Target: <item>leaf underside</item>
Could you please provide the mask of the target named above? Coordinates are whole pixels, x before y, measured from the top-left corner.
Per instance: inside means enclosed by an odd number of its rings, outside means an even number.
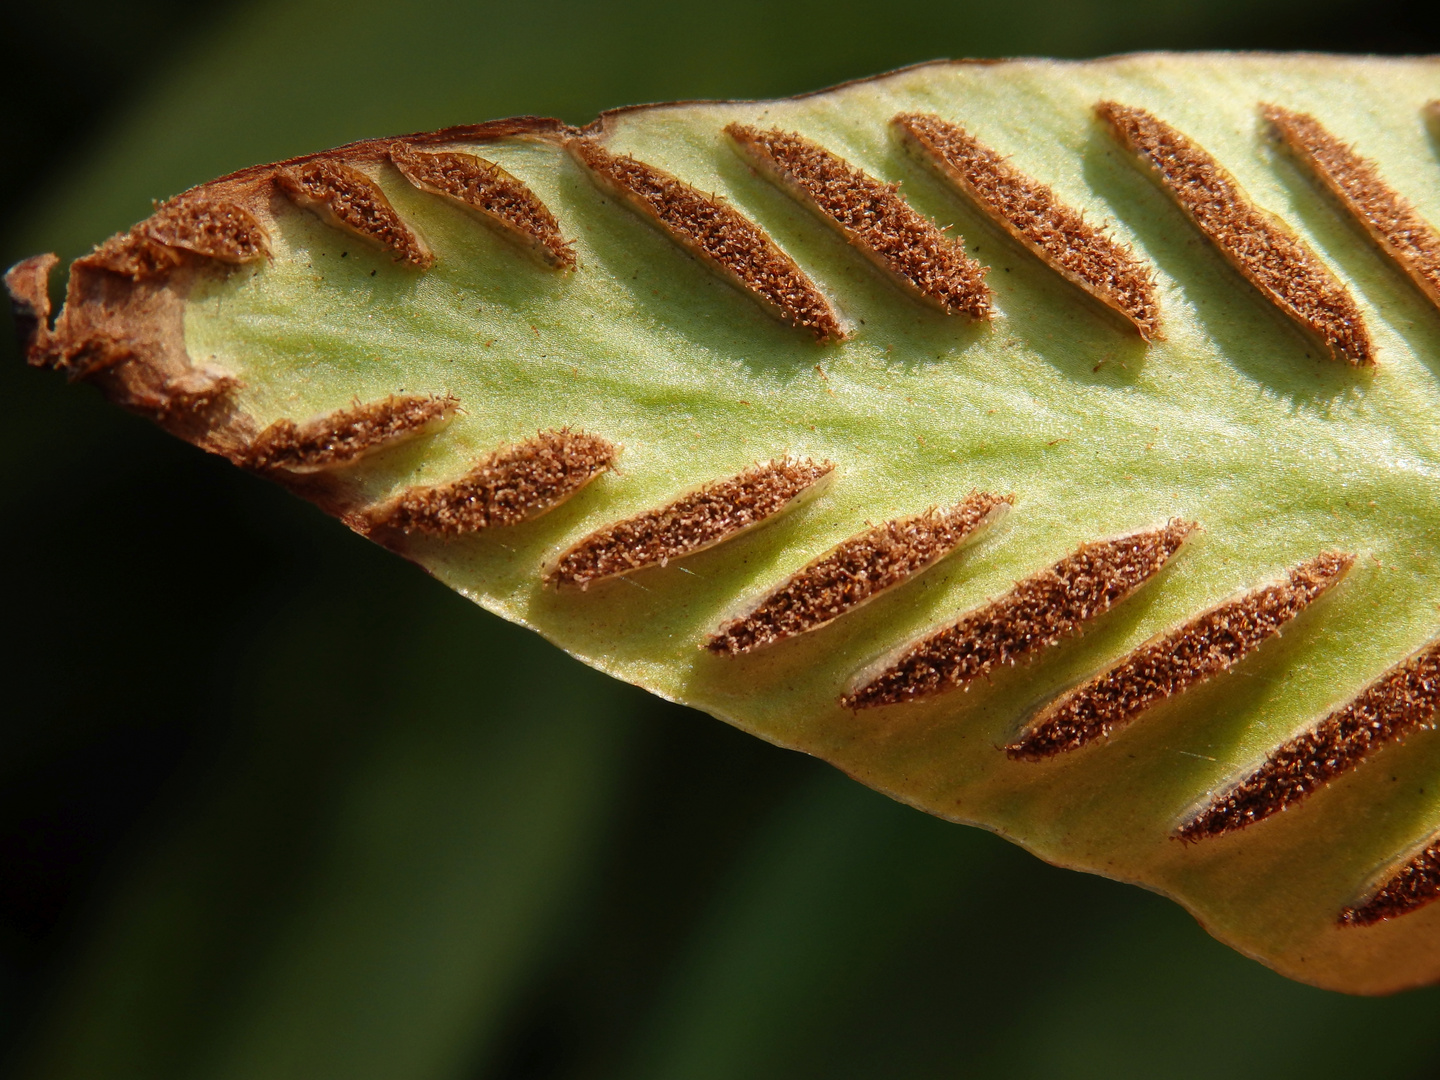
[[[1440,667],[1425,650],[1440,633],[1440,312],[1436,306],[1440,172],[1426,107],[1440,97],[1440,62],[1304,56],[1149,55],[1094,62],[935,63],[792,100],[650,106],[608,113],[584,131],[532,118],[366,143],[239,174],[186,193],[72,267],[68,304],[51,329],[41,259],[9,275],[33,361],[66,370],[179,435],[285,484],[502,617],[530,626],[583,661],[779,744],[817,755],[871,786],[939,816],[992,829],[1050,861],[1141,884],[1183,902],[1216,937],[1298,980],[1377,994],[1440,980],[1440,735],[1432,732]],[[926,145],[970,146],[994,153],[973,188]],[[1209,204],[1166,188],[1165,173],[1198,162]],[[1150,153],[1124,136],[1154,120],[1180,140]],[[1333,138],[1317,166],[1303,148],[1316,129]]]

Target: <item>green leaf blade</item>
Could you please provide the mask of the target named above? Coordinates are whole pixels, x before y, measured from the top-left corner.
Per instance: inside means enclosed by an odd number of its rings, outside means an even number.
[[[325,498],[363,508],[408,487],[452,480],[499,447],[568,425],[621,446],[617,468],[541,519],[456,540],[409,537],[394,545],[455,589],[615,676],[700,708],[771,741],[819,755],[864,782],[937,815],[994,829],[1051,861],[1141,883],[1182,900],[1218,937],[1300,980],[1375,993],[1440,978],[1440,904],[1369,930],[1336,927],[1336,917],[1384,868],[1440,827],[1440,740],[1422,732],[1276,819],[1213,841],[1182,845],[1172,834],[1184,815],[1437,634],[1440,567],[1431,556],[1440,488],[1437,388],[1440,314],[1261,133],[1260,102],[1311,112],[1358,150],[1431,222],[1440,221],[1440,184],[1421,108],[1440,93],[1435,61],[1200,55],[1091,62],[931,65],[789,101],[658,106],[607,114],[591,134],[722,199],[759,224],[845,314],[854,336],[825,346],[785,326],[594,184],[554,132],[451,139],[446,145],[494,161],[537,193],[573,241],[579,269],[557,274],[453,204],[416,189],[371,150],[354,151],[403,219],[423,236],[437,262],[423,274],[273,196],[268,203],[272,261],[197,278],[184,303],[184,347],[190,358],[236,377],[235,408],[259,427],[402,393],[454,394],[465,410],[441,434],[368,459]],[[1087,542],[1178,519],[1198,521],[1204,532],[1158,576],[1076,638],[963,691],[852,714],[837,699],[876,660],[993,598]],[[1319,253],[1359,301],[1376,344],[1378,371],[1360,373],[1328,357],[1240,277],[1092,119],[1104,98],[1148,108],[1196,141]],[[1153,708],[1109,741],[1042,764],[1012,761],[1000,750],[1038,707],[1149,639],[1325,550],[1358,556],[1349,578],[1234,669]],[[752,172],[721,134],[730,122],[794,129],[900,191],[927,218],[957,225],[968,254],[986,264],[999,316],[991,325],[945,315],[906,296],[811,214]],[[888,123],[903,111],[932,111],[963,125],[1156,267],[1165,339],[1151,346],[1001,233],[906,153]],[[715,657],[701,646],[726,618],[867,525],[955,503],[973,490],[1015,494],[1014,510],[973,545],[826,628],[747,656]],[[578,592],[545,587],[540,568],[591,530],[660,507],[698,486],[787,454],[838,465],[827,492],[759,529],[695,556]]]

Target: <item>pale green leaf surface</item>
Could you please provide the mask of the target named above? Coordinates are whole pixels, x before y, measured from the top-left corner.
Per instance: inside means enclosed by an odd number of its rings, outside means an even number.
[[[1052,861],[1138,882],[1180,899],[1221,939],[1297,978],[1335,988],[1378,992],[1440,978],[1440,904],[1374,930],[1338,930],[1334,919],[1380,869],[1440,825],[1440,738],[1421,733],[1295,810],[1236,837],[1185,847],[1169,836],[1182,813],[1436,634],[1440,583],[1433,556],[1440,314],[1262,137],[1255,106],[1265,100],[1312,113],[1368,157],[1430,220],[1440,220],[1440,170],[1419,109],[1440,94],[1435,62],[1199,55],[1072,63],[938,64],[792,101],[655,107],[612,116],[606,142],[726,198],[761,224],[841,306],[857,332],[849,343],[822,348],[779,324],[598,189],[557,145],[517,139],[474,147],[535,188],[575,242],[582,269],[560,277],[527,260],[469,216],[376,167],[372,175],[437,253],[436,267],[417,275],[303,212],[280,212],[271,225],[274,261],[206,283],[191,295],[184,326],[189,354],[243,379],[239,403],[263,425],[404,391],[455,393],[466,412],[441,435],[377,459],[358,472],[368,498],[456,476],[498,445],[568,423],[622,444],[621,467],[539,521],[452,542],[409,540],[406,552],[451,586],[611,674],[708,711],[769,740],[819,755],[870,785],[939,815],[992,828]],[[1199,521],[1205,532],[1167,571],[1078,640],[962,694],[852,715],[835,702],[853,676],[879,657],[1090,540],[1181,516]],[[1326,548],[1361,556],[1348,581],[1235,671],[1154,710],[1106,744],[1044,766],[1010,761],[999,749],[1033,707],[1134,645]],[[1377,344],[1379,373],[1359,373],[1324,356],[1229,268],[1090,117],[1102,97],[1148,108],[1205,146],[1257,200],[1310,240],[1361,300]],[[988,328],[938,314],[901,295],[844,243],[748,169],[719,134],[731,119],[794,128],[903,190],[921,212],[958,227],[975,257],[988,264],[1000,317]],[[1086,298],[992,230],[901,151],[887,125],[896,112],[920,109],[954,119],[1099,221],[1157,267],[1167,339],[1147,349]],[[830,628],[750,657],[722,660],[699,651],[706,634],[741,603],[864,526],[957,499],[974,488],[1016,494],[1009,519],[978,544]],[[786,452],[836,461],[838,477],[821,498],[767,528],[682,562],[572,594],[543,588],[539,567],[586,531]]]

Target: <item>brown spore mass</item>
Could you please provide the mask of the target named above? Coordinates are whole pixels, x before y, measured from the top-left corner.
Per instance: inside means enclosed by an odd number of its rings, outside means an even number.
[[[570,141],[571,152],[602,185],[784,322],[808,331],[819,341],[839,341],[849,336],[837,313],[810,278],[760,227],[722,200],[706,195],[667,172],[627,156],[615,156],[590,137]]]
[[[1418,214],[1414,207],[1387,184],[1375,165],[1333,135],[1312,116],[1266,104],[1261,111],[1286,147],[1357,221],[1381,249],[1400,266],[1432,301],[1440,305],[1440,234]]]
[[[814,142],[795,133],[776,129],[766,130],[734,123],[724,129],[747,159],[782,188],[838,230],[842,236],[907,291],[946,312],[987,320],[993,317],[990,291],[985,281],[986,268],[966,255],[961,242],[947,237],[936,225],[913,209],[899,194],[899,184],[881,182]]]
[[[1257,589],[1218,606],[1179,627],[1140,646],[1110,668],[1043,708],[1020,737],[1005,750],[1016,760],[1039,761],[1101,741],[1151,707],[1233,667],[1344,577],[1355,561],[1352,555],[1327,551],[1289,571],[1283,581]]]
[[[1084,220],[1083,214],[1062,202],[1050,187],[1032,178],[960,127],[933,114],[900,114],[892,121],[910,146],[943,177],[971,199],[982,212],[1063,277],[1130,321],[1146,343],[1162,337],[1160,312],[1151,270],[1132,252]]]
[[[535,438],[503,449],[483,460],[464,477],[446,484],[411,488],[364,516],[369,527],[453,538],[493,526],[514,525],[539,516],[566,501],[612,465],[618,450],[608,441],[592,434],[565,429],[542,432]]]
[[[1164,526],[1087,544],[1043,572],[1020,581],[1010,592],[964,616],[956,623],[918,641],[879,674],[840,699],[843,707],[854,709],[894,704],[926,697],[964,685],[1003,664],[1011,665],[1082,630],[1085,624],[1131,595],[1139,586],[1160,571],[1198,527],[1192,522],[1173,520]]]
[[[434,257],[426,245],[402,219],[377,184],[360,170],[336,160],[317,158],[274,171],[274,181],[296,204],[311,210],[328,222],[392,252],[397,260],[421,269],[433,266]]]
[[[77,262],[82,265],[104,270],[138,282],[165,276],[181,266],[191,255],[235,265],[260,260],[269,255],[268,237],[256,218],[245,208],[231,201],[190,197],[170,201],[127,232],[116,235]]]
[[[585,589],[589,584],[690,555],[728,540],[785,510],[800,496],[833,471],[833,463],[801,459],[783,459],[757,464],[730,478],[711,483],[665,506],[596,530],[566,551],[545,574],[548,583]]]
[[[1397,871],[1366,901],[1358,906],[1343,908],[1337,920],[1341,926],[1365,927],[1409,914],[1440,898],[1440,838],[1437,838]]]
[[[1248,281],[1303,329],[1315,337],[1335,357],[1357,366],[1375,365],[1374,349],[1360,309],[1346,288],[1310,248],[1277,217],[1254,205],[1239,185],[1201,146],[1145,110],[1102,101],[1095,110],[1121,143],[1138,156],[1183,211]]]
[[[393,395],[380,400],[357,404],[302,423],[282,418],[261,431],[238,463],[258,470],[279,469],[294,472],[311,472],[348,465],[375,451],[431,431],[452,416],[459,406],[458,400],[450,396]]]
[[[390,153],[392,162],[405,178],[419,189],[448,198],[472,210],[555,269],[572,270],[577,266],[574,252],[562,236],[557,218],[529,187],[495,163],[468,153],[421,151],[404,143],[397,143]]]
[[[193,199],[173,202],[162,207],[143,224],[148,235],[157,242],[227,263],[241,264],[266,258],[269,254],[268,239],[263,228],[248,210],[236,203],[222,200]]]
[[[890,521],[860,533],[800,570],[743,616],[723,625],[705,644],[710,651],[724,655],[738,655],[771,645],[788,638],[818,629],[933,565],[997,518],[1013,501],[1013,497],[976,492],[953,506],[907,519]]]
[[[1337,777],[1353,769],[1385,745],[1402,741],[1417,730],[1431,727],[1440,701],[1440,642],[1433,643],[1384,674],[1342,708],[1330,714],[1314,728],[1290,740],[1271,753],[1261,767],[1219,795],[1202,810],[1176,830],[1177,837],[1189,842],[1237,831],[1298,804]]]

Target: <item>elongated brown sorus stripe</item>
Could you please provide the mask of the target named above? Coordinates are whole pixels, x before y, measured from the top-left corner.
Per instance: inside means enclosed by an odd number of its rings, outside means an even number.
[[[397,260],[424,270],[433,265],[434,257],[426,245],[402,219],[377,184],[361,171],[337,161],[316,159],[292,167],[276,169],[274,181],[296,204],[311,210],[330,224],[392,252]]]
[[[736,476],[709,484],[667,506],[603,527],[579,541],[560,556],[544,575],[547,583],[584,589],[593,583],[687,556],[731,539],[792,506],[804,494],[813,493],[816,484],[832,472],[834,464],[803,459],[782,459],[754,465]]]
[[[459,407],[458,400],[450,396],[394,395],[375,401],[357,404],[302,423],[282,418],[262,431],[237,463],[256,469],[278,468],[297,473],[307,473],[349,465],[371,453],[429,433],[448,421]]]
[[[1343,908],[1337,920],[1341,926],[1367,927],[1409,914],[1440,898],[1440,837],[1435,837],[1424,848],[1381,883],[1368,899],[1359,905]]]
[[[1327,552],[1289,571],[1283,581],[1254,590],[1209,610],[1179,628],[1145,643],[1101,674],[1065,694],[1041,710],[1022,735],[1006,749],[1009,757],[1036,762],[1102,740],[1149,708],[1231,668],[1342,579],[1354,562],[1353,555]]]
[[[1162,338],[1160,313],[1151,270],[1131,251],[1086,222],[1081,213],[1062,202],[1050,187],[1026,175],[959,126],[934,115],[913,113],[897,115],[892,121],[909,146],[998,225],[1067,280],[1128,320],[1146,342]]]
[[[1081,631],[1086,623],[1131,595],[1138,587],[1161,570],[1198,526],[1175,519],[1164,526],[1087,544],[1046,570],[1018,583],[1009,593],[962,617],[959,621],[910,645],[899,657],[840,699],[843,707],[855,709],[899,703],[925,697],[964,685],[1003,664],[1012,664]]]
[[[1180,840],[1195,841],[1236,831],[1294,806],[1337,777],[1359,766],[1364,760],[1387,744],[1401,741],[1417,730],[1431,727],[1440,697],[1440,642],[1433,643],[1384,674],[1341,709],[1334,712],[1313,729],[1295,737],[1270,754],[1264,765],[1217,795],[1206,806],[1175,831]]]
[[[1361,367],[1375,364],[1373,346],[1361,311],[1347,289],[1314,253],[1283,221],[1253,204],[1235,179],[1195,142],[1145,110],[1104,101],[1095,108],[1120,142],[1139,157],[1178,205],[1248,281],[1337,358]]]
[[[181,198],[163,206],[142,224],[148,236],[160,243],[227,263],[240,264],[264,259],[269,253],[268,238],[263,228],[248,209],[232,201],[206,198]]]
[[[265,230],[247,209],[232,201],[193,196],[181,197],[159,207],[153,215],[127,231],[113,237],[77,262],[76,266],[92,266],[139,281],[166,274],[178,267],[189,254],[235,265],[261,260],[269,255],[269,242]]]
[[[834,308],[807,275],[759,226],[719,199],[704,194],[665,171],[630,157],[613,155],[592,138],[571,140],[571,151],[601,185],[663,231],[684,248],[697,256],[780,320],[811,332],[818,341],[842,340],[849,336]]]
[[[898,193],[899,184],[883,183],[815,143],[795,133],[731,123],[724,129],[747,159],[774,182],[838,230],[845,239],[910,294],[947,312],[984,320],[994,317],[990,291],[984,281],[986,268],[966,255],[962,244],[945,236],[933,223],[914,210]]]
[[[727,656],[746,653],[820,628],[929,568],[994,521],[1012,504],[1014,498],[977,491],[948,509],[930,511],[917,517],[887,522],[854,536],[797,572],[744,615],[722,626],[705,644],[710,651]]]
[[[1364,228],[1378,246],[1403,269],[1430,299],[1440,305],[1440,234],[1416,212],[1415,208],[1386,183],[1375,164],[1359,155],[1308,114],[1293,112],[1274,105],[1262,106],[1263,114],[1288,149]]]
[[[475,212],[483,220],[555,269],[573,270],[576,264],[574,253],[561,234],[558,222],[549,209],[530,188],[495,163],[468,153],[420,151],[404,143],[398,143],[389,151],[392,162],[405,178],[417,188],[449,199]]]
[[[441,485],[408,489],[395,498],[363,515],[363,525],[453,538],[494,526],[513,525],[538,517],[567,500],[611,466],[618,451],[608,440],[583,432],[561,429],[539,433],[538,437],[502,450],[485,459],[463,478]]]

